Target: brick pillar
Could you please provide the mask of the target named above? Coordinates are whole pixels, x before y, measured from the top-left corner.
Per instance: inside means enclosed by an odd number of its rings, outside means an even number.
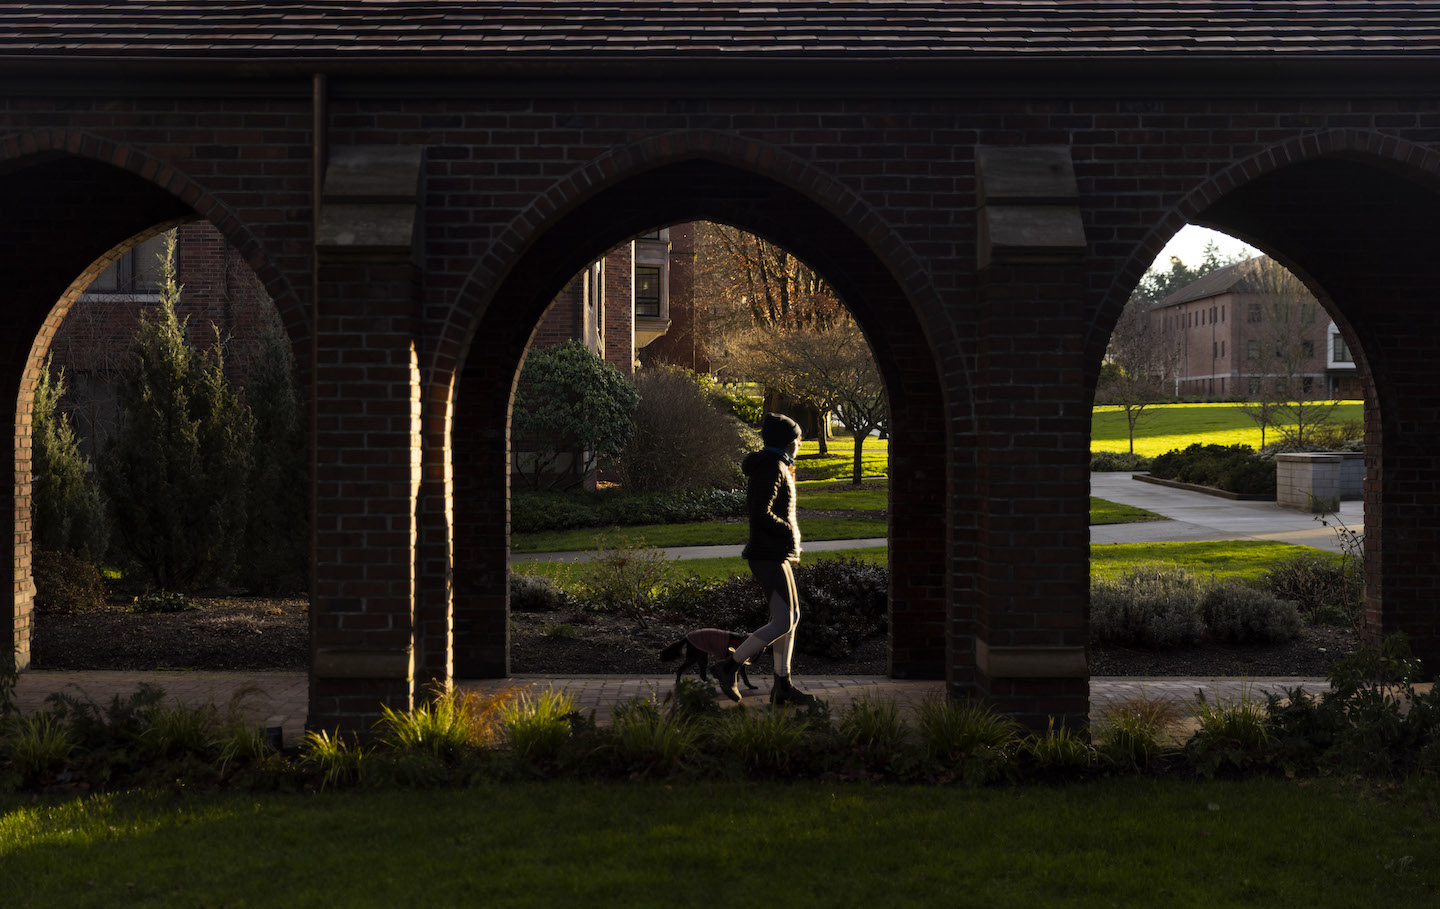
[[[634,369],[634,243],[628,243],[608,254],[603,258],[604,306],[600,317],[603,327],[603,357],[627,377],[632,376]]]
[[[979,494],[982,498],[978,543],[980,616],[975,641],[976,682],[997,708],[1032,728],[1043,728],[1050,718],[1067,725],[1085,725],[1088,715],[1088,472],[1089,410],[1084,379],[1084,240],[1069,152],[1066,148],[980,149],[978,174],[983,206],[980,212],[979,289],[985,323],[980,356]]]
[[[421,278],[414,251],[418,187],[423,158],[419,148],[351,148],[333,154],[326,176],[323,207],[317,230],[315,357],[313,377],[315,495],[309,724],[366,735],[384,706],[403,711],[412,707],[416,690],[415,632],[417,520],[422,461],[418,334]]]
[[[478,332],[468,355],[458,389],[452,440],[455,478],[454,609],[455,620],[454,669],[457,678],[502,678],[509,675],[508,581],[510,454],[507,416],[515,375],[514,356],[506,356],[495,333]]]

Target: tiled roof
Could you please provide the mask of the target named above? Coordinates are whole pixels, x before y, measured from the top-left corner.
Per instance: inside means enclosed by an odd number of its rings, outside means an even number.
[[[705,58],[743,56],[769,59],[831,57],[977,58],[1062,56],[1429,55],[1440,53],[1440,2],[1405,0],[1019,0],[677,0],[373,0],[311,0],[307,2],[204,2],[200,0],[52,3],[0,2],[0,56],[305,58],[406,57],[556,58],[632,56]]]
[[[1156,309],[1213,297],[1232,292],[1263,292],[1265,288],[1260,272],[1268,258],[1264,256],[1259,256],[1213,270],[1170,294],[1155,303]]]

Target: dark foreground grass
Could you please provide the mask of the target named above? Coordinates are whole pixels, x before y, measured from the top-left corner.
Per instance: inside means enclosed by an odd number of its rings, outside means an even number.
[[[551,782],[437,791],[183,797],[127,794],[32,807],[11,796],[0,824],[0,861],[7,907],[221,906],[664,907],[724,903],[727,892],[782,906],[984,907],[1115,906],[1216,907],[1432,907],[1440,897],[1440,803],[1434,783],[1389,787],[1267,780],[1206,784],[1129,778],[1084,785],[990,790],[799,783],[605,784]]]

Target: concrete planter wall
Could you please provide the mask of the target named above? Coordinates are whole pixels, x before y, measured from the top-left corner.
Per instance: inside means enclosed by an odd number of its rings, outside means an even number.
[[[1277,470],[1277,505],[1309,512],[1317,512],[1337,508],[1340,501],[1362,498],[1364,473],[1363,455],[1357,452],[1333,453],[1297,453],[1277,454],[1275,458]]]

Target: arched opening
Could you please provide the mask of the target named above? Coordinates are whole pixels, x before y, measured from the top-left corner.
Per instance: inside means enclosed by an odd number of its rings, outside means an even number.
[[[780,244],[825,276],[864,330],[882,372],[891,403],[889,523],[891,584],[889,673],[898,677],[939,678],[946,673],[946,538],[943,497],[946,441],[940,429],[941,394],[932,354],[905,292],[881,256],[833,213],[798,190],[738,167],[697,159],[657,166],[613,183],[579,203],[537,237],[487,299],[467,350],[457,388],[453,438],[455,489],[454,672],[457,677],[495,677],[509,674],[506,614],[506,569],[508,538],[503,520],[508,488],[509,441],[505,436],[519,363],[542,314],[562,285],[615,243],[669,225],[704,219],[735,225]]]
[[[32,414],[37,384],[48,359],[55,354],[54,376],[64,367],[72,388],[84,382],[87,399],[70,421],[82,437],[81,452],[93,464],[103,436],[114,428],[116,409],[111,389],[135,326],[138,310],[155,302],[151,246],[166,232],[179,230],[189,237],[185,263],[192,289],[178,315],[194,320],[193,341],[213,318],[229,336],[230,382],[245,385],[243,372],[253,372],[260,338],[269,332],[280,355],[289,359],[289,335],[297,330],[292,306],[289,322],[281,322],[270,294],[289,295],[273,272],[263,283],[221,233],[175,194],[128,170],[91,159],[51,153],[6,163],[0,175],[0,192],[15,203],[2,250],[8,270],[16,279],[4,349],[10,352],[2,370],[15,405],[14,483],[10,510],[16,555],[11,576],[17,592],[13,632],[21,667],[31,664],[38,526],[32,513]],[[105,659],[139,659],[125,669],[190,664],[189,660],[137,639],[134,653],[106,653]],[[285,668],[303,668],[307,636],[303,597],[294,597],[298,663]],[[246,288],[204,287],[212,277],[218,284],[242,280]],[[87,556],[108,566],[114,564],[108,553],[90,552]],[[230,226],[232,243],[249,243]],[[237,668],[226,663],[201,668]],[[224,657],[221,644],[210,655]]]
[[[1426,388],[1437,377],[1426,352],[1436,337],[1432,298],[1436,267],[1433,213],[1436,201],[1434,175],[1365,153],[1332,150],[1272,169],[1223,191],[1201,190],[1191,220],[1244,240],[1288,271],[1303,289],[1295,310],[1302,320],[1311,300],[1318,306],[1317,336],[1305,342],[1330,390],[1348,389],[1363,398],[1363,439],[1363,498],[1350,505],[1338,502],[1341,528],[1363,536],[1364,596],[1361,635],[1372,640],[1395,631],[1407,632],[1416,653],[1432,665],[1440,652],[1436,612],[1421,591],[1427,584],[1424,551],[1440,517],[1424,474],[1436,464],[1428,439],[1439,415]],[[1328,527],[1315,523],[1316,545],[1334,550],[1346,542],[1337,535],[1333,510]],[[1244,358],[1264,351],[1273,341],[1256,336],[1231,353]],[[1228,315],[1262,325],[1259,299]],[[1198,310],[1182,314],[1178,306],[1171,321],[1203,318]],[[1225,327],[1231,345],[1239,335],[1232,318]]]

